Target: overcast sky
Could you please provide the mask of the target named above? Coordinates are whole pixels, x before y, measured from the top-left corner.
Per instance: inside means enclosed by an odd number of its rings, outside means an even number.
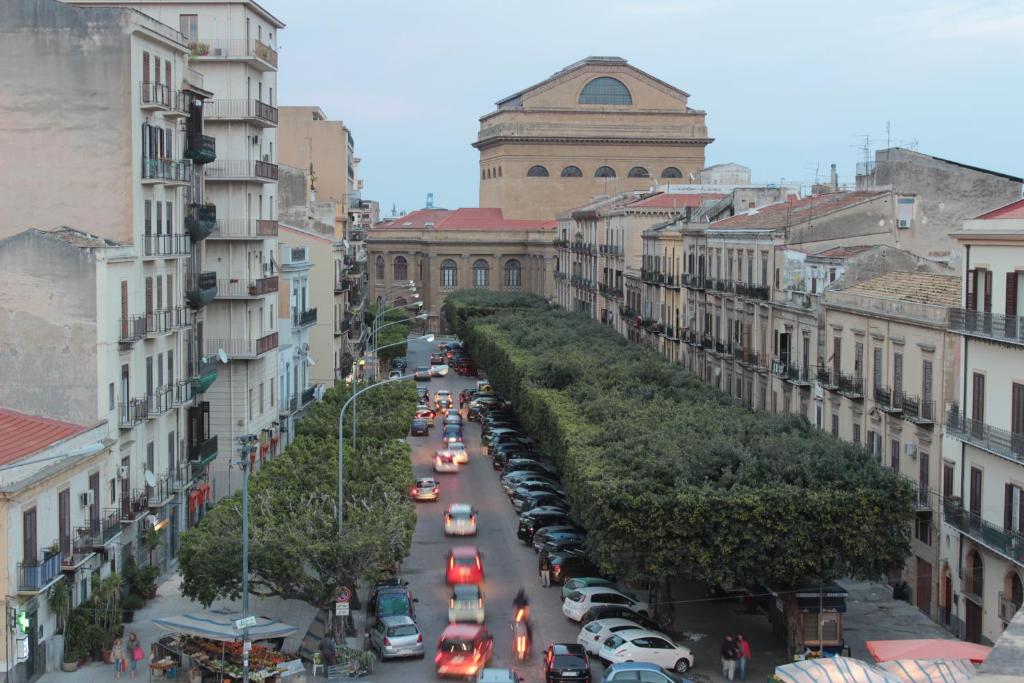
[[[841,182],[851,182],[867,134],[872,148],[885,147],[887,121],[893,141],[939,157],[1024,176],[1024,0],[970,1],[857,0],[853,2],[728,0],[582,0],[452,1],[258,0],[288,25],[280,34],[279,103],[321,106],[330,118],[343,120],[353,132],[365,185],[363,197],[379,199],[383,213],[421,208],[429,191],[439,207],[477,206],[478,154],[472,147],[480,116],[491,111],[496,100],[546,78],[559,69],[588,55],[617,56],[690,94],[690,106],[705,110],[712,143],[707,149],[707,163],[739,162],[752,168],[754,181],[811,181],[828,176],[829,163],[838,163]]]

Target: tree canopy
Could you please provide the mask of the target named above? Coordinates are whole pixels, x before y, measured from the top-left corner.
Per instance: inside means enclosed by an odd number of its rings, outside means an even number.
[[[370,581],[393,570],[409,552],[416,513],[406,494],[414,481],[408,446],[403,440],[416,403],[416,394],[410,381],[384,385],[359,397],[358,442],[354,451],[345,440],[345,512],[343,534],[339,537],[336,515],[338,478],[338,411],[351,394],[351,388],[341,384],[327,391],[322,402],[313,403],[296,428],[296,439],[277,457],[268,461],[250,477],[250,593],[302,600],[322,608],[332,604],[341,587],[353,588],[359,580]],[[238,598],[241,593],[241,492],[216,503],[197,526],[182,535],[180,559],[183,593],[207,606],[217,598]],[[346,434],[350,435],[351,420],[346,420]]]

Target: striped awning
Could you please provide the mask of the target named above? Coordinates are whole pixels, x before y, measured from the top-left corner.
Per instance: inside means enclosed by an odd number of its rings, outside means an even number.
[[[896,660],[878,664],[872,664],[855,659],[843,657],[826,657],[795,662],[776,667],[775,675],[785,683],[967,683],[974,672],[974,667],[969,660]]]

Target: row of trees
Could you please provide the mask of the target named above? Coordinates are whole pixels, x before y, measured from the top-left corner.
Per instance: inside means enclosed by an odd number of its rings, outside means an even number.
[[[580,522],[589,529],[588,544],[593,557],[607,573],[635,581],[676,577],[742,585],[765,584],[784,591],[840,577],[880,577],[888,567],[900,566],[909,552],[909,529],[913,514],[911,489],[861,448],[836,440],[797,416],[749,412],[652,351],[626,342],[621,336],[583,316],[550,309],[534,297],[490,292],[484,301],[468,289],[448,296],[444,313],[495,386],[512,401],[525,427],[541,437],[543,448],[559,465],[568,495]],[[787,596],[790,618],[795,619],[795,600]]]
[[[359,397],[357,448],[352,450],[346,438],[344,529],[340,537],[336,518],[338,482],[338,412],[351,393],[351,387],[340,384],[326,392],[323,401],[314,403],[298,425],[295,439],[279,456],[267,462],[250,477],[250,592],[256,595],[298,599],[323,608],[331,606],[342,587],[354,588],[359,581],[371,581],[393,571],[409,552],[416,516],[407,494],[414,481],[408,447],[404,440],[417,398],[411,381],[382,386]],[[208,606],[215,598],[239,598],[241,591],[241,493],[237,493],[214,506],[197,526],[182,535],[180,558],[183,594]],[[351,420],[346,420],[346,431],[350,437]]]

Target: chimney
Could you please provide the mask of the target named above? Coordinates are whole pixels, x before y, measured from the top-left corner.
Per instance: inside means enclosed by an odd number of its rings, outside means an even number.
[[[833,191],[838,191],[839,188],[838,183],[837,167],[834,162],[831,166],[831,183]]]

